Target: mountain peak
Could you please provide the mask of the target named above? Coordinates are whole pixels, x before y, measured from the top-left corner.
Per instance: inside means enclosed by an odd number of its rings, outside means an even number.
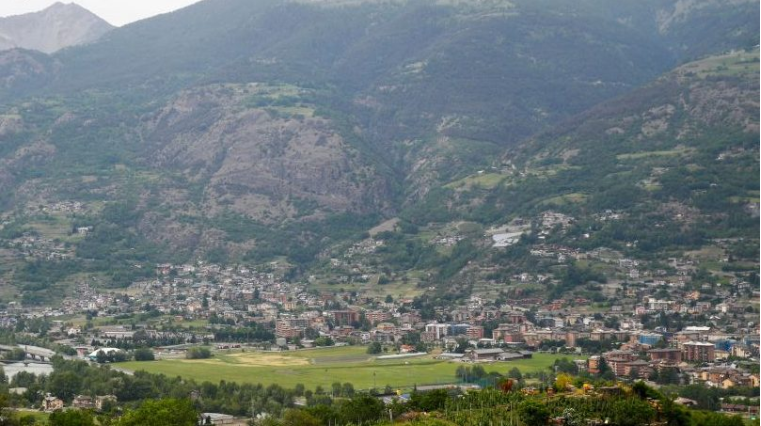
[[[44,10],[49,10],[54,9],[67,7],[71,5],[77,6],[76,3],[64,3],[60,1],[59,1],[52,4]]]
[[[74,2],[66,3],[59,1],[52,4],[38,13],[51,12],[71,11],[78,12],[85,12],[85,13],[97,16],[92,12],[79,4]]]
[[[75,3],[57,2],[40,11],[0,19],[0,33],[4,36],[0,41],[0,51],[15,48],[22,48],[40,51],[46,53],[51,53],[66,47],[93,42],[115,27],[85,8]]]

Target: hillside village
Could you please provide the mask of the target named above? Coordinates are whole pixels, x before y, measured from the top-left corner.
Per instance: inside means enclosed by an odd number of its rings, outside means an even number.
[[[552,244],[538,244],[531,251],[532,256],[558,259],[596,259],[614,266],[625,279],[624,283],[601,285],[602,304],[580,297],[502,297],[498,303],[475,294],[465,300],[445,306],[421,307],[420,298],[399,298],[374,296],[358,291],[319,291],[305,284],[289,283],[284,277],[287,268],[274,262],[264,267],[229,267],[205,263],[155,266],[156,279],[137,282],[124,291],[102,291],[83,283],[77,287],[76,296],[65,299],[59,308],[28,308],[12,303],[2,317],[2,326],[20,331],[30,320],[44,318],[46,335],[86,356],[103,347],[132,348],[150,340],[159,357],[205,343],[221,348],[251,346],[266,350],[287,350],[337,344],[366,345],[377,341],[389,353],[425,352],[440,347],[441,357],[461,362],[500,362],[537,351],[584,355],[576,363],[579,370],[599,373],[602,360],[617,378],[641,378],[666,383],[700,383],[711,387],[758,386],[758,371],[749,368],[759,357],[759,323],[752,301],[760,296],[747,281],[737,278],[724,285],[694,285],[695,264],[687,259],[669,259],[668,270],[648,270],[647,263],[621,257],[608,250],[582,251]],[[361,268],[361,256],[371,254],[383,242],[372,240],[350,248],[343,261]],[[517,282],[548,282],[551,277],[519,272],[512,278]],[[86,314],[88,322],[77,325],[64,319]],[[238,328],[250,334],[230,333]]]

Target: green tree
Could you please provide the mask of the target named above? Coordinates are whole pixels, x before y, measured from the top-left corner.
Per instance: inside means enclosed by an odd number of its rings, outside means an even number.
[[[212,355],[210,349],[205,347],[192,347],[187,351],[186,356],[187,359],[206,359],[211,358]]]
[[[354,423],[360,425],[371,423],[381,418],[384,410],[383,402],[378,399],[366,394],[356,396],[350,400],[343,403],[340,407],[340,414],[346,423]]]
[[[308,413],[314,418],[318,420],[322,425],[333,424],[339,416],[338,411],[334,407],[327,405],[317,405],[304,410]]]
[[[621,426],[636,426],[649,424],[655,419],[655,411],[648,402],[633,398],[619,400],[613,403],[612,408],[613,415],[612,418],[614,424]]]
[[[367,351],[368,354],[378,354],[382,353],[382,345],[378,342],[373,342],[368,346]]]
[[[294,394],[297,396],[304,396],[305,392],[305,388],[304,384],[300,383],[298,383],[297,385],[296,383],[294,390]]]
[[[522,380],[523,377],[521,372],[517,367],[513,367],[507,374],[507,377],[510,378],[518,380]]]
[[[521,403],[518,408],[518,412],[521,419],[526,426],[543,426],[548,423],[550,416],[549,410],[543,405],[536,401],[528,400]]]
[[[155,361],[155,356],[152,350],[148,348],[139,348],[134,351],[133,357],[134,356],[135,361]]]
[[[556,359],[552,368],[559,373],[566,373],[574,375],[578,374],[578,367],[573,361],[566,358],[562,358],[560,359]]]
[[[65,401],[69,401],[76,395],[80,393],[82,382],[82,377],[79,375],[72,371],[55,371],[50,376],[48,387],[49,392]]]
[[[67,411],[58,411],[51,414],[49,418],[49,426],[95,426],[94,416],[89,411],[73,410],[69,410]]]
[[[123,417],[117,422],[116,426],[196,426],[198,422],[198,415],[190,400],[168,399],[161,400],[146,400],[138,409],[127,411]]]
[[[333,340],[329,337],[322,336],[315,339],[314,342],[315,346],[332,346],[335,344]]]
[[[18,423],[17,413],[9,408],[7,392],[6,394],[0,393],[0,426],[15,426],[20,423]]]
[[[26,359],[26,353],[23,349],[19,348],[15,348],[10,352],[5,353],[4,358],[4,359],[9,360],[21,361],[25,359]]]
[[[305,411],[296,409],[290,409],[285,412],[282,424],[285,426],[320,426],[320,421],[309,413]]]
[[[15,375],[11,381],[11,387],[21,387],[28,388],[34,385],[37,379],[36,374],[24,371],[21,371]]]
[[[675,403],[669,398],[663,398],[661,401],[661,410],[668,426],[688,426],[692,424],[690,417],[690,412],[682,406]],[[695,423],[699,425],[703,423]]]
[[[442,409],[450,398],[448,392],[443,389],[439,389],[426,392],[413,392],[410,403],[417,409],[424,411],[434,411]]]
[[[354,387],[350,382],[349,384],[348,382],[343,384],[341,390],[341,394],[346,397],[353,397],[355,393],[355,391]]]

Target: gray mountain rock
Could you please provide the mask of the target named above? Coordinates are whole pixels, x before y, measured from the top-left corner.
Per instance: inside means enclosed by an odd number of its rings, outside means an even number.
[[[35,50],[47,53],[52,53],[66,47],[93,42],[115,27],[91,12],[76,4],[65,4],[58,2],[41,11],[20,15],[0,18],[0,50],[19,48]]]

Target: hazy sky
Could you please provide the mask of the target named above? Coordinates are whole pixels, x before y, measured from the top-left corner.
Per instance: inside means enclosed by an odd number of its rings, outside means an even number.
[[[110,23],[119,26],[155,15],[172,11],[197,2],[200,0],[73,0],[63,0],[62,3],[76,3],[96,14]],[[41,10],[56,2],[56,0],[0,0],[0,16],[16,15]]]

